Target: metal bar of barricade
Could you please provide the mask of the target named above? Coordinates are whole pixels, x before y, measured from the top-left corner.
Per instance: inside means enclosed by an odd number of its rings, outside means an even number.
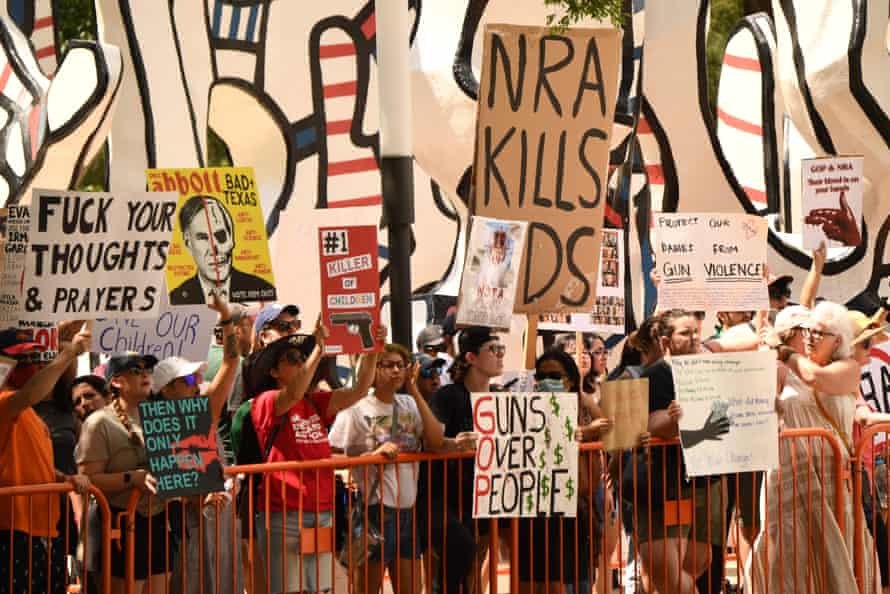
[[[863,429],[851,462],[853,485],[853,503],[861,502],[863,498],[862,480],[864,474],[859,470],[863,467],[866,448],[874,449],[874,437],[878,434],[890,434],[890,423],[879,423]],[[865,572],[865,553],[864,549],[865,541],[863,537],[865,528],[863,513],[854,513],[854,573],[860,593],[866,593]],[[875,496],[872,502],[873,523],[876,527],[880,512],[880,494],[874,489]],[[877,529],[872,532],[874,536],[874,542],[877,543]],[[880,565],[874,569],[880,573]]]

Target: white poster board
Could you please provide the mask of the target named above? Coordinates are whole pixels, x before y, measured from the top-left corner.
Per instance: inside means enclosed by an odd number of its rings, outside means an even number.
[[[463,272],[456,316],[456,323],[461,326],[481,325],[499,329],[509,329],[515,300],[520,264],[528,223],[501,220],[477,216],[473,216]]]
[[[95,322],[93,329],[93,350],[111,355],[132,352],[155,356],[160,360],[174,356],[181,357],[193,361],[207,361],[209,347],[218,315],[206,305],[170,306],[166,291],[161,291],[160,295],[161,303],[157,317],[153,319],[102,319]]]
[[[802,233],[803,249],[816,249],[823,240],[828,247],[852,247],[861,244],[864,156],[838,156],[807,159],[803,159],[801,165],[802,187],[801,197],[803,217]]]
[[[34,190],[22,299],[22,319],[45,321],[109,318],[140,319],[157,317],[164,283],[164,271],[176,207],[176,195],[171,193],[142,193],[134,192],[109,194]]]
[[[653,244],[660,281],[658,289],[658,304],[660,309],[683,308],[689,310],[720,311],[751,311],[769,308],[768,293],[764,269],[767,257],[767,222],[760,216],[713,213],[685,213],[681,214],[656,214],[653,218]]]
[[[673,357],[671,363],[677,399],[684,411],[679,423],[680,435],[687,472],[689,477],[775,469],[778,465],[778,421],[775,409],[776,361],[774,351],[757,351],[753,352],[713,354]]]
[[[473,491],[473,518],[497,517],[576,516],[578,491],[578,446],[574,434],[577,423],[577,395],[558,393],[472,393],[474,429],[478,434]]]
[[[869,352],[870,360],[868,364],[862,366],[861,371],[860,391],[864,399],[877,411],[883,413],[890,412],[890,342],[884,342],[871,348]],[[878,432],[875,436],[875,445],[884,442],[886,433]]]

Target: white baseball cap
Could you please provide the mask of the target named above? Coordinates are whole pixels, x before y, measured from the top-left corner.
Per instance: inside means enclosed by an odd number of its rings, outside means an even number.
[[[152,375],[154,390],[159,391],[175,379],[197,373],[202,373],[206,372],[207,366],[207,362],[193,362],[180,357],[169,357],[155,365]]]

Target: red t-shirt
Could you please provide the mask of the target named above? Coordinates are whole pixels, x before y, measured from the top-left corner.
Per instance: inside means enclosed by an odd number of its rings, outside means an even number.
[[[332,454],[327,429],[334,419],[326,416],[332,392],[319,392],[308,395],[292,407],[285,416],[284,425],[279,430],[269,456],[268,462],[304,461],[330,458]],[[270,473],[268,482],[270,490],[270,511],[284,511],[285,506],[282,500],[282,479],[285,484],[284,496],[287,511],[305,510],[310,511],[328,511],[333,509],[334,487],[333,469],[296,471]],[[275,416],[274,405],[278,389],[264,392],[255,398],[251,411],[252,419],[261,447],[266,443],[273,429],[283,419]],[[259,476],[259,498],[255,509],[265,511],[265,479]]]

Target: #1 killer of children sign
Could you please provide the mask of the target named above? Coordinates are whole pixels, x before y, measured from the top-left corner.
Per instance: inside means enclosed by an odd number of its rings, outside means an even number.
[[[382,344],[375,338],[375,329],[380,325],[380,309],[377,228],[371,224],[362,226],[328,227],[318,229],[322,302],[322,320],[331,333],[325,342],[325,355],[357,354],[382,350]]]
[[[473,518],[555,516],[575,517],[577,512],[578,480],[577,472],[578,446],[574,438],[577,418],[577,395],[565,393],[480,393],[471,395],[474,429],[479,435],[475,460]]]

